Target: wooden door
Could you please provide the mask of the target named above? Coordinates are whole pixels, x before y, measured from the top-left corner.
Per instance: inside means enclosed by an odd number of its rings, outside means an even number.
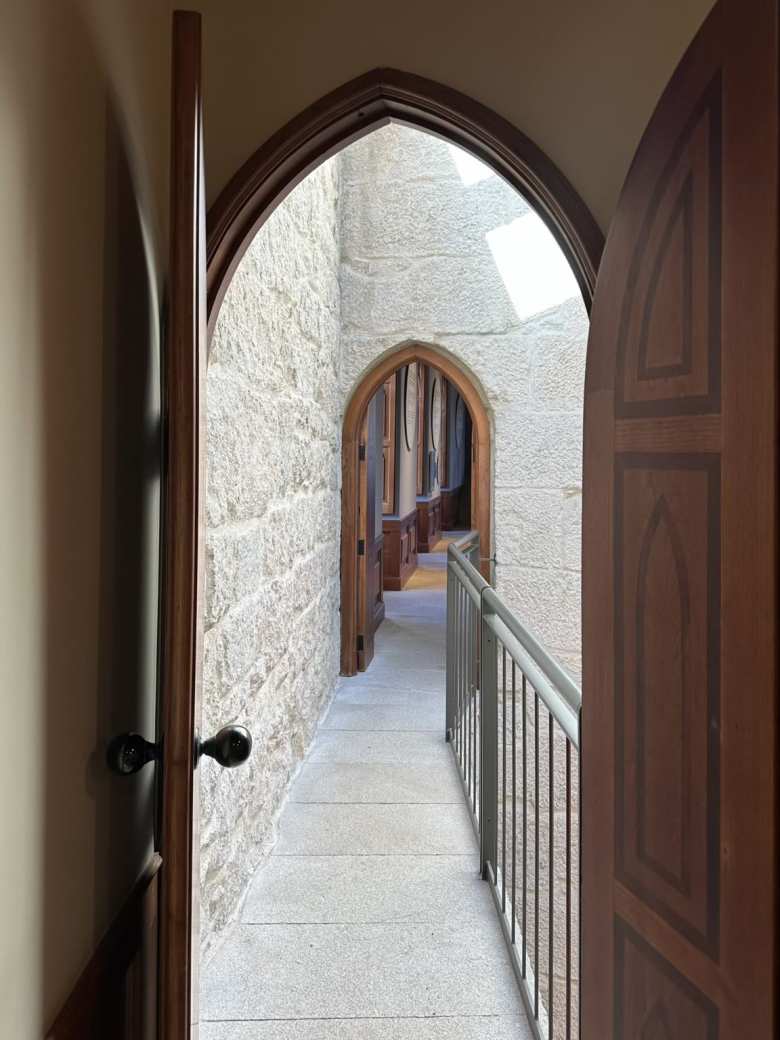
[[[594,301],[586,383],[583,570],[582,1038],[588,1040],[772,1040],[780,1034],[778,1015],[777,524],[778,95],[777,6],[767,0],[720,0],[695,40],[658,105],[632,165],[608,239]]]
[[[163,776],[161,843],[160,1036],[166,1040],[187,1040],[197,1019],[197,976],[198,946],[197,879],[198,821],[194,739],[199,723],[199,643],[198,602],[201,579],[201,557],[199,540],[202,475],[200,453],[201,402],[199,390],[205,383],[203,368],[206,342],[205,225],[202,127],[200,15],[190,12],[173,13],[171,139],[170,283],[165,372],[166,473],[165,492],[162,724]]]
[[[382,427],[383,432],[382,445],[382,514],[395,514],[395,450],[396,428],[396,372],[384,384]]]
[[[357,667],[361,672],[367,668],[374,656],[374,639],[376,630],[384,617],[383,580],[383,538],[378,520],[378,466],[381,459],[379,417],[377,411],[383,397],[381,388],[371,401],[362,424],[359,446],[358,525],[358,594]]]

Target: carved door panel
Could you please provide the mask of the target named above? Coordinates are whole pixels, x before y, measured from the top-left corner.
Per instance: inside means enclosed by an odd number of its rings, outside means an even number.
[[[594,302],[586,379],[583,574],[582,1037],[586,1040],[768,1040],[778,1035],[776,574],[778,139],[776,5],[720,0],[694,41],[656,109],[626,181],[603,258]]]

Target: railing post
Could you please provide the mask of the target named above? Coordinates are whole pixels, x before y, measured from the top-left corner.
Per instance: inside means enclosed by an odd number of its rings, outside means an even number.
[[[446,624],[446,689],[445,712],[445,738],[449,743],[453,740],[456,724],[456,695],[455,658],[455,628],[457,621],[455,617],[455,604],[456,580],[449,565],[449,554],[448,554],[447,577]]]
[[[495,636],[487,621],[483,597],[480,596],[480,637],[481,649],[480,672],[480,733],[481,737],[480,758],[480,854],[482,877],[488,879],[488,864],[490,864],[495,878],[497,854],[498,779],[497,762],[498,756],[497,645]]]

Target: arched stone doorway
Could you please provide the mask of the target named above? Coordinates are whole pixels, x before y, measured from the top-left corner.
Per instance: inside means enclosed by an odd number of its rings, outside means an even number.
[[[493,546],[491,467],[492,463],[492,433],[489,413],[475,382],[456,362],[452,356],[430,345],[415,342],[405,344],[383,356],[363,378],[353,392],[345,410],[342,439],[341,550],[341,674],[354,675],[357,669],[358,599],[358,519],[360,488],[359,473],[360,434],[369,403],[380,388],[397,370],[413,363],[427,364],[437,369],[459,392],[468,409],[472,425],[472,472],[471,527],[479,531],[481,548],[481,570],[488,576]]]
[[[586,308],[589,313],[605,239],[592,214],[562,172],[533,141],[497,113],[459,91],[429,79],[394,69],[378,68],[352,80],[315,102],[265,142],[236,172],[210,208],[207,217],[207,296],[209,338],[213,333],[219,309],[231,279],[252,238],[272,211],[320,163],[353,141],[390,122],[400,122],[440,137],[467,151],[489,166],[529,202],[553,235],[565,255],[578,282]]]

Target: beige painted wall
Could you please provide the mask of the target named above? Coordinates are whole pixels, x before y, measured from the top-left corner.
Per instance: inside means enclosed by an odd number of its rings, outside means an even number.
[[[14,0],[4,3],[0,44],[0,222],[3,238],[0,280],[0,340],[4,365],[0,389],[0,574],[0,712],[5,728],[0,767],[3,854],[0,858],[0,1037],[38,1040],[122,903],[151,849],[150,776],[123,782],[109,777],[103,764],[105,740],[115,729],[153,729],[156,640],[157,483],[155,469],[159,356],[158,311],[166,189],[169,25],[167,7],[152,0],[99,0],[81,5],[69,0]]]
[[[0,45],[0,217],[4,248],[0,268],[0,338],[4,361],[0,392],[0,574],[0,712],[14,740],[6,741],[0,763],[3,832],[13,852],[0,860],[0,1036],[37,1037],[71,987],[117,907],[149,845],[148,786],[116,788],[99,766],[104,737],[121,726],[151,727],[154,618],[155,297],[165,269],[169,0],[3,0]],[[381,63],[449,82],[496,108],[537,140],[562,167],[606,226],[631,155],[656,99],[711,0],[577,0],[464,3],[406,0],[370,9],[354,0],[328,4],[282,0],[202,0],[189,5],[205,12],[208,177],[211,197],[263,139],[320,94]],[[129,377],[135,390],[129,405],[116,390]]]
[[[424,75],[462,90],[501,113],[535,140],[571,179],[605,230],[639,137],[670,74],[711,5],[711,0],[491,0],[480,2],[441,0],[402,0],[367,5],[363,0],[298,0],[192,0],[205,17],[207,172],[211,199],[238,167],[272,132],[326,92],[375,67],[388,66]]]

